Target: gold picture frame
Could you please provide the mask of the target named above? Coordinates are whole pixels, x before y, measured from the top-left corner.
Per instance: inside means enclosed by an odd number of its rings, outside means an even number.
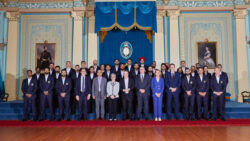
[[[211,41],[213,42],[211,42],[206,39],[204,42],[197,42],[197,61],[200,65],[201,67],[208,66],[208,69],[214,69],[218,63],[218,55],[217,42]]]
[[[50,63],[55,63],[56,61],[56,43],[47,43],[47,41],[43,42],[45,43],[36,43],[35,49],[36,47],[35,52],[36,64],[34,64],[42,70],[44,69],[45,65],[42,65],[41,60],[41,55],[44,50],[45,45],[46,46],[48,50],[47,51],[50,55],[51,56],[51,60],[47,62]],[[47,68],[47,65],[46,66]]]

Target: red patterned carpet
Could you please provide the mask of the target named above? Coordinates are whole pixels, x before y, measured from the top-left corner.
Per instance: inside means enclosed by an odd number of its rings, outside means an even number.
[[[250,119],[230,119],[226,121],[216,120],[218,121],[209,121],[203,120],[199,121],[171,120],[164,120],[160,122],[156,122],[151,120],[149,121],[142,120],[140,121],[117,121],[113,122],[109,121],[96,121],[92,120],[86,121],[59,121],[61,122],[53,121],[54,122],[46,121],[41,122],[25,121],[27,122],[8,120],[4,120],[0,121],[0,127],[162,127],[167,126],[178,127],[199,126],[250,126]]]

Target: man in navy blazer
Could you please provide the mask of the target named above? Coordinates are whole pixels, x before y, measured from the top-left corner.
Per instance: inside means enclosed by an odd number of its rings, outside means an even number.
[[[79,109],[78,121],[79,121],[83,118],[85,119],[83,120],[88,120],[88,116],[87,114],[88,110],[87,106],[87,102],[90,98],[91,94],[90,95],[91,91],[90,79],[87,75],[87,73],[86,69],[82,69],[81,72],[81,74],[76,81],[76,100],[78,101]]]
[[[177,72],[175,72],[175,66],[174,64],[170,64],[170,72],[167,72],[165,78],[165,84],[167,96],[167,107],[168,119],[171,119],[172,113],[172,99],[174,100],[175,106],[174,111],[175,109],[175,117],[178,121],[179,117],[180,105],[179,97],[180,99],[181,83],[181,78],[179,73]]]
[[[225,117],[225,97],[227,84],[228,84],[226,76],[220,74],[221,72],[219,67],[216,67],[215,70],[215,75],[212,76],[210,84],[212,92],[213,98],[213,120],[216,120],[218,117],[218,113],[219,115],[221,120],[226,120]]]
[[[37,83],[36,79],[33,77],[32,76],[32,70],[27,70],[27,76],[28,76],[27,78],[23,80],[22,85],[22,89],[24,101],[23,110],[23,121],[26,121],[28,118],[28,110],[29,102],[33,103],[32,104],[32,107],[33,121],[36,121],[37,114],[36,103],[36,97]]]
[[[62,105],[65,105],[66,113],[66,117],[69,122],[70,120],[70,98],[72,86],[71,84],[72,82],[70,78],[66,76],[66,70],[62,70],[61,73],[61,77],[57,80],[56,85],[56,91],[58,98],[59,112],[59,116],[58,121],[62,120],[63,118],[64,106]]]
[[[45,112],[46,100],[49,106],[50,116],[50,121],[54,120],[53,105],[53,95],[54,81],[54,77],[50,75],[49,74],[49,68],[45,68],[43,77],[40,80],[40,87],[41,91],[40,98],[40,103],[41,107],[40,114],[41,116],[40,121],[43,121],[45,118]]]
[[[191,70],[188,68],[187,67],[185,71],[185,75],[182,79],[182,86],[184,93],[184,101],[185,107],[184,105],[185,113],[185,120],[190,120],[188,119],[194,120],[194,110],[195,96],[196,82],[195,77],[192,77],[191,74]]]
[[[196,97],[197,101],[197,108],[198,106],[197,110],[198,120],[200,120],[202,116],[202,106],[203,104],[203,109],[204,117],[207,121],[209,118],[208,110],[209,102],[209,80],[208,76],[206,76],[204,75],[204,71],[202,67],[201,66],[198,70],[198,75],[196,77],[196,83],[197,85],[196,84],[197,99]]]
[[[144,67],[140,67],[140,74],[136,76],[135,82],[135,86],[137,95],[137,105],[138,103],[137,112],[137,120],[139,120],[142,112],[142,108],[143,108],[144,113],[146,121],[147,119],[148,121],[149,104],[150,88],[151,84],[151,80],[149,76],[145,73],[146,71]],[[141,106],[145,106],[143,107]]]

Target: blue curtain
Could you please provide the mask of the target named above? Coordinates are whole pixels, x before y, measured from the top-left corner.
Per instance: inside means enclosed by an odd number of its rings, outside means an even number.
[[[100,43],[99,50],[99,56],[100,64],[109,64],[113,65],[114,63],[114,59],[119,59],[121,62],[126,63],[128,59],[125,59],[121,56],[120,51],[120,47],[123,42],[126,41],[130,42],[132,46],[133,50],[133,52],[131,58],[134,62],[140,62],[138,61],[141,56],[145,56],[146,60],[145,64],[150,65],[151,65],[153,58],[153,49],[152,45],[147,38],[144,31],[140,30],[120,31],[122,30],[111,30],[113,31],[108,31],[108,32],[103,42],[104,43]]]
[[[101,30],[102,29],[106,29],[104,30],[108,31],[113,29],[113,25],[117,24],[118,28],[122,30],[127,30],[125,31],[131,30],[134,25],[135,25],[135,10],[134,10],[136,7],[136,20],[137,24],[141,27],[141,30],[150,30],[147,28],[149,28],[155,32],[157,32],[157,26],[156,21],[157,23],[156,17],[157,11],[155,2],[151,1],[147,2],[96,2],[95,15],[95,32],[97,32]],[[148,29],[143,29],[146,28]]]
[[[0,50],[0,97],[2,97],[4,92],[5,79],[6,75],[6,60],[7,50],[7,46],[5,45],[3,49],[2,47]],[[7,39],[8,35],[7,36],[8,30],[8,21],[6,17],[6,12],[4,11],[0,11],[0,43],[2,44],[6,44],[7,43]]]

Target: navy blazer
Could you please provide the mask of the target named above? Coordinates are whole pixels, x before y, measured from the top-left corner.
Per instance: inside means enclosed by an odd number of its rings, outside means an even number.
[[[41,93],[45,92],[43,91],[48,91],[50,95],[51,94],[52,94],[54,86],[54,77],[50,75],[49,75],[46,83],[45,79],[45,75],[43,75],[40,80],[40,83]]]
[[[182,87],[185,92],[188,91],[192,91],[190,92],[195,93],[196,87],[196,80],[194,76],[193,78],[190,74],[190,79],[188,84],[188,81],[186,75],[182,78]]]
[[[24,95],[27,94],[32,94],[32,96],[36,96],[37,84],[37,83],[36,79],[32,77],[30,83],[30,85],[28,85],[28,78],[24,79],[22,83],[22,91]]]
[[[215,75],[213,75],[210,82],[210,87],[211,85],[212,92],[222,92],[226,93],[227,81],[226,79],[228,78],[221,76],[223,75],[220,75],[219,82],[220,83],[218,83]]]
[[[148,94],[149,96],[150,92],[151,82],[151,78],[146,74],[144,74],[144,78],[142,83],[141,80],[140,75],[137,75],[135,81],[135,86],[137,93],[141,93],[138,91],[141,89],[145,89],[145,93],[143,94]]]
[[[102,76],[106,78],[108,80],[106,81],[111,81],[111,76],[112,72],[111,69],[108,77],[107,71],[104,72]]]
[[[66,96],[69,96],[72,88],[72,82],[70,78],[68,77],[65,78],[65,81],[63,85],[62,78],[61,76],[60,79],[59,77],[56,83],[56,91],[59,96],[61,93],[66,93]]]
[[[196,77],[196,90],[198,93],[201,92],[208,92],[209,88],[209,83],[210,85],[209,80],[208,76],[203,75],[203,78],[201,82],[200,78],[198,74]]]
[[[33,77],[36,81],[37,85],[37,92],[41,91],[40,90],[40,81],[43,76],[43,74],[40,74],[38,80],[36,74],[37,73],[33,74],[32,79]]]
[[[175,92],[179,93],[180,92],[181,82],[181,78],[179,73],[177,72],[175,72],[175,77],[176,78],[172,79],[171,72],[166,72],[165,80],[166,92],[168,93],[172,92],[170,91],[170,87],[175,88],[177,88],[177,91]]]
[[[87,76],[85,76],[85,90],[84,94],[86,95],[91,94],[91,82],[89,77]],[[74,93],[78,96],[81,95],[81,77],[80,75],[76,81],[76,93]]]
[[[112,73],[115,73],[116,75],[119,74],[120,70],[120,64],[118,67],[118,70],[116,70],[115,66],[112,66],[111,69]]]
[[[76,72],[72,67],[69,72],[70,73],[66,75],[73,80],[75,79]],[[64,68],[66,71],[67,74],[67,68]]]

